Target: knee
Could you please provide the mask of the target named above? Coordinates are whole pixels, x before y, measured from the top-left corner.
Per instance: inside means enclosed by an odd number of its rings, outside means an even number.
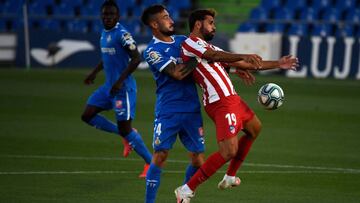
[[[192,153],[189,155],[191,156],[192,164],[194,167],[200,167],[205,161],[205,157],[204,153]]]
[[[159,167],[162,167],[166,160],[168,155],[168,151],[164,150],[165,151],[159,151],[154,153],[153,155],[152,162]]]
[[[224,150],[221,150],[220,153],[225,160],[227,161],[235,157],[237,153],[238,147],[237,145],[232,145],[234,146],[231,146]]]

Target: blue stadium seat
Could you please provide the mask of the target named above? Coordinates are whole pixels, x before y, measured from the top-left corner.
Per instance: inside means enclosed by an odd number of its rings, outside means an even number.
[[[28,13],[31,15],[47,15],[46,9],[44,5],[40,3],[36,2],[34,3],[29,5],[28,9]]]
[[[47,19],[45,20],[40,22],[41,24],[42,29],[48,30],[59,31],[61,30],[60,22],[59,20],[51,19]]]
[[[63,3],[62,2],[59,6],[55,6],[54,9],[53,15],[54,13],[54,15],[65,16],[73,16],[75,15],[74,11],[74,7],[70,5]]]
[[[350,23],[358,23],[359,25],[360,21],[360,9],[354,9],[356,8],[352,9],[351,9],[346,12],[345,13],[345,22]]]
[[[284,7],[279,7],[274,10],[274,19],[278,20],[282,20],[289,21],[293,20],[294,16],[294,12],[293,11],[288,9]]]
[[[237,31],[240,32],[256,32],[258,31],[258,27],[257,24],[256,24],[249,22],[245,22],[243,23],[242,23],[239,27]]]
[[[178,21],[179,17],[180,19],[180,14],[179,9],[170,5],[166,7],[168,8],[167,9],[170,14],[171,17],[175,22]]]
[[[291,24],[291,25],[288,32],[289,35],[293,35],[304,36],[308,35],[308,31],[309,29],[307,24]]]
[[[333,22],[331,23],[336,22],[341,20],[341,14],[340,10],[339,10],[335,8],[330,8],[332,9],[326,9],[323,14],[321,18],[322,20],[331,22]]]
[[[95,7],[90,5],[85,5],[87,6],[81,6],[80,8],[80,12],[81,16],[100,16],[100,8]]]
[[[305,0],[287,0],[285,4],[285,7],[288,9],[292,10],[296,10],[301,9],[307,7],[307,1]]]
[[[255,20],[267,20],[268,18],[268,11],[262,7],[258,7],[253,9],[252,10],[250,14],[250,19]]]
[[[275,33],[283,33],[285,30],[285,24],[281,23],[270,23],[268,24],[267,24],[265,28],[266,32]]]
[[[356,6],[356,0],[337,0],[336,3],[336,8],[340,10],[341,11],[347,10],[348,9],[355,8]]]
[[[7,28],[6,23],[4,19],[1,19],[0,22],[0,31],[3,32],[7,31]]]
[[[332,0],[312,0],[312,1],[311,5],[310,5],[313,9],[318,10],[326,9],[332,7]]]
[[[98,20],[92,20],[91,25],[91,31],[96,33],[100,33],[102,30],[103,29],[103,25],[100,19]]]
[[[147,7],[154,4],[162,4],[163,2],[163,0],[142,0],[142,6],[143,4],[146,8]],[[179,0],[178,3],[180,2]]]
[[[2,7],[2,13],[9,14],[21,14],[22,12],[22,7],[24,0],[18,0],[16,1],[6,1]]]
[[[279,7],[282,5],[281,2],[282,4],[281,0],[262,0],[260,6],[265,9],[269,11],[274,8]]]
[[[87,21],[83,20],[75,19],[77,20],[69,20],[67,23],[67,30],[70,32],[80,32],[85,33],[89,30],[88,29]]]
[[[191,4],[190,0],[169,0],[169,2],[168,6],[169,6],[179,9],[189,9],[191,8]]]
[[[333,35],[332,26],[331,24],[318,24],[314,26],[311,34],[317,36],[323,36],[323,37],[327,36],[331,36]]]
[[[301,10],[300,13],[299,19],[304,21],[309,22],[314,21],[319,19],[318,11],[312,8],[308,7],[309,8],[303,9]]]
[[[337,30],[336,31],[336,36],[339,37],[350,37],[354,36],[354,28],[353,26],[349,24],[346,24],[342,26],[338,26]]]

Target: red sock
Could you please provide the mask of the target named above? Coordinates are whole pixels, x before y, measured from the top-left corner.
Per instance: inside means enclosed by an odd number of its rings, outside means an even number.
[[[191,190],[195,191],[196,187],[205,181],[211,176],[220,168],[226,163],[225,159],[221,156],[219,152],[216,152],[211,155],[208,158],[205,162],[197,171],[187,183],[187,184]]]
[[[253,140],[251,136],[245,135],[241,137],[238,142],[238,150],[236,155],[231,161],[226,174],[230,176],[235,176],[237,171],[243,162],[249,151],[251,147],[254,140]]]

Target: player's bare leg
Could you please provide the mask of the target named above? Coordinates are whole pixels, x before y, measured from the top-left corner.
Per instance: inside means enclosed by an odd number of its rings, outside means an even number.
[[[240,185],[241,181],[239,177],[236,177],[236,173],[237,171],[240,167],[248,153],[254,141],[258,136],[261,130],[261,123],[257,116],[255,114],[252,119],[245,123],[244,128],[245,135],[244,135],[239,139],[238,144],[238,150],[235,156],[231,161],[227,171],[223,179],[219,182],[218,187],[218,188],[223,190],[226,189],[238,186]]]

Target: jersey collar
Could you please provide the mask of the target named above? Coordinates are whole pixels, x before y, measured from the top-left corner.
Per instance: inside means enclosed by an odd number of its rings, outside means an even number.
[[[167,44],[171,44],[175,42],[174,37],[175,36],[171,36],[171,37],[173,41],[171,42],[166,42],[159,39],[154,36],[153,35],[154,44],[159,43],[159,42]]]

